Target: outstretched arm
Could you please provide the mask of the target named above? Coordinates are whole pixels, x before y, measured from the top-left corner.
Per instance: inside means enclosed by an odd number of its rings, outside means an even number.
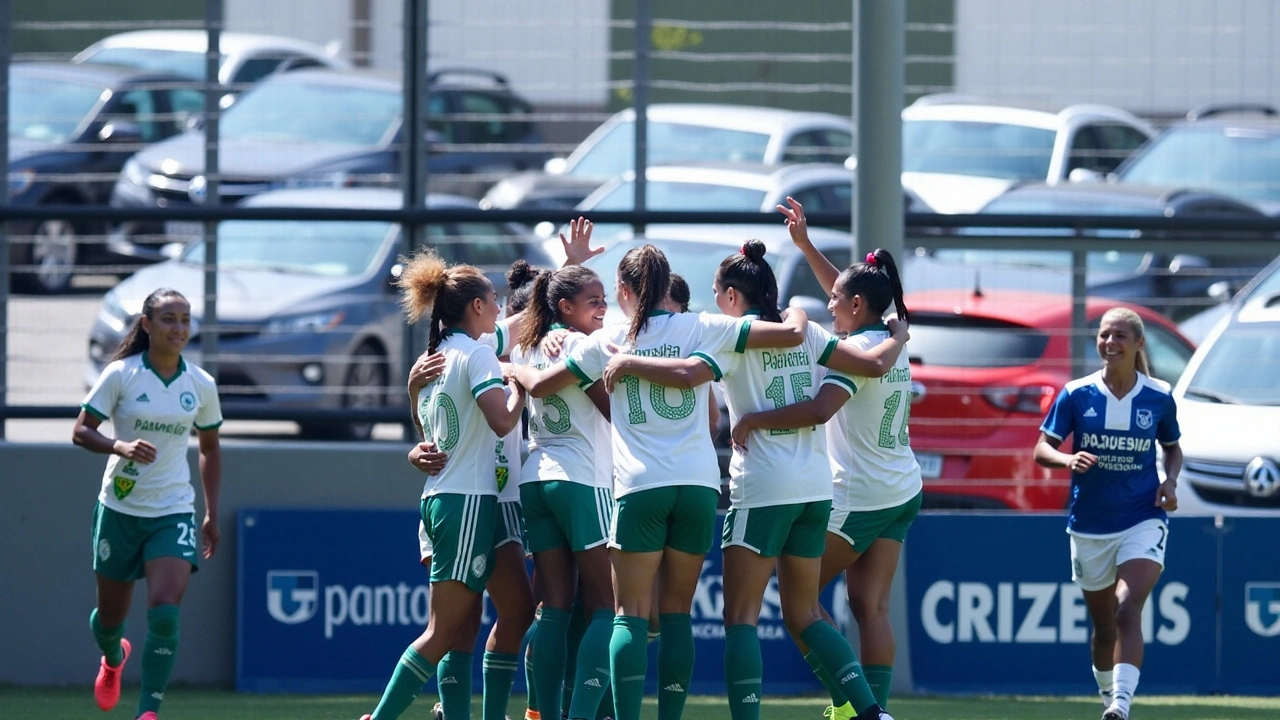
[[[594,256],[604,252],[604,248],[591,248],[590,243],[593,226],[591,222],[584,217],[580,216],[575,220],[569,220],[570,238],[566,239],[564,234],[560,232],[559,236],[566,258],[562,267],[567,267],[571,265],[581,265]]]
[[[795,347],[803,343],[807,331],[808,317],[800,308],[788,308],[781,323],[758,320],[751,320],[745,347],[749,349]]]
[[[893,334],[874,347],[866,350],[860,349],[848,342],[837,342],[825,365],[829,368],[848,374],[864,377],[880,377],[887,373],[897,361],[909,336],[909,329],[907,323],[894,319],[889,321],[889,326]]]
[[[558,362],[542,371],[530,366],[522,365],[514,366],[512,372],[516,382],[528,392],[531,397],[538,398],[544,398],[574,384],[578,379],[565,362]]]
[[[789,195],[786,199],[789,206],[778,205],[777,209],[785,216],[789,233],[794,243],[804,255],[822,288],[828,292],[832,290],[839,275],[839,270],[812,244],[807,232],[807,222],[802,205]]]
[[[831,384],[823,384],[814,398],[796,403],[777,409],[745,414],[732,429],[731,434],[734,446],[746,451],[746,438],[752,430],[805,428],[825,423],[839,410],[850,397],[849,392]]]
[[[694,357],[680,359],[672,358],[653,358],[621,353],[612,356],[605,369],[603,378],[606,390],[612,392],[618,379],[625,375],[633,375],[657,385],[674,388],[689,389],[715,379],[714,373],[707,363]]]

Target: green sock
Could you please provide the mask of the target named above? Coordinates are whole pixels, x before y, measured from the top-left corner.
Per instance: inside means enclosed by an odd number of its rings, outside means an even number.
[[[562,714],[571,708],[575,689],[575,679],[577,675],[577,660],[582,640],[590,622],[586,615],[580,602],[575,601],[572,606],[566,634],[565,653],[565,673],[562,685]]]
[[[148,628],[142,659],[142,677],[138,716],[147,711],[158,711],[164,695],[172,669],[179,640],[179,608],[175,605],[159,605],[149,609],[147,613]]]
[[[525,647],[524,662],[527,700],[526,705],[527,710],[538,712],[538,707],[534,681],[533,639],[539,622],[536,617],[525,636],[523,643]]]
[[[869,665],[864,667],[864,671],[867,682],[879,706],[887,711],[894,667],[890,665]]]
[[[648,660],[646,633],[648,626],[648,618],[618,615],[614,618],[610,644],[610,663],[616,720],[639,720]]]
[[[505,720],[513,683],[519,664],[519,656],[512,654],[485,651],[482,662],[483,688],[482,720]]]
[[[443,713],[451,720],[470,720],[472,690],[473,654],[468,652],[450,651],[443,656],[437,666],[437,686]]]
[[[106,628],[100,623],[97,607],[91,612],[90,627],[96,643],[101,650],[109,666],[118,667],[123,661],[123,651],[121,643],[125,627],[123,623],[113,628]]]
[[[727,627],[725,632],[724,669],[729,707],[733,720],[759,720],[762,689],[763,660],[761,647],[756,626],[748,624],[739,624]]]
[[[533,677],[541,714],[549,720],[560,720],[562,707],[562,687],[565,675],[566,651],[566,636],[570,615],[568,611],[544,606],[534,641],[537,654]]]
[[[833,707],[840,707],[849,702],[832,675],[826,669],[817,655],[811,649],[804,657],[811,668],[831,697]]]
[[[578,648],[574,681],[569,685],[573,690],[572,701],[569,707],[569,719],[574,720],[591,720],[596,717],[601,700],[608,690],[610,680],[609,651],[614,613],[608,610],[598,610],[593,615],[583,634]]]
[[[855,653],[844,636],[830,624],[824,621],[819,621],[814,623],[801,633],[801,639],[820,659],[822,664],[834,678],[856,712],[860,713],[876,703]]]
[[[373,720],[395,720],[411,705],[435,671],[435,667],[410,645],[401,656],[385,689],[382,697],[372,715]]]
[[[596,713],[595,720],[603,720],[615,718],[615,713],[614,709],[613,696],[612,692],[606,691],[602,697]]]
[[[658,720],[680,720],[686,703],[695,661],[695,651],[690,614],[659,614],[661,638],[659,642],[658,665]]]

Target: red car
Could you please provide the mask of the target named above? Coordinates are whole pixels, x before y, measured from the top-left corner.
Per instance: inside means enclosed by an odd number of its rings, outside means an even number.
[[[1038,467],[1032,456],[1040,425],[1055,397],[1073,376],[1070,358],[1071,303],[1070,296],[1027,292],[946,290],[906,294],[905,301],[911,315],[911,339],[908,346],[914,389],[909,421],[910,439],[923,473],[926,507],[1062,511],[1069,501],[1069,473]],[[1145,307],[1099,298],[1088,298],[1086,314],[1090,330],[1084,346],[1084,366],[1090,373],[1100,367],[1094,339],[1102,314],[1113,306],[1134,308],[1144,320],[1148,355],[1154,376],[1174,384],[1195,349],[1170,320]]]

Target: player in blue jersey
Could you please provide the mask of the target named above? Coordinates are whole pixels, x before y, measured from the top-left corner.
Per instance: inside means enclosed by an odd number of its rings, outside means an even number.
[[[1144,325],[1138,314],[1124,307],[1105,312],[1095,341],[1104,369],[1068,383],[1057,397],[1044,422],[1033,456],[1041,466],[1072,470],[1069,528],[1073,580],[1081,586],[1094,629],[1091,640],[1093,671],[1106,708],[1102,720],[1127,720],[1144,652],[1141,618],[1143,607],[1162,570],[1168,535],[1166,511],[1177,510],[1176,485],[1182,462],[1176,408],[1168,385],[1150,377],[1144,346]],[[1157,444],[1163,447],[1163,483],[1157,470]],[[1071,454],[1058,449],[1068,434],[1074,437]]]

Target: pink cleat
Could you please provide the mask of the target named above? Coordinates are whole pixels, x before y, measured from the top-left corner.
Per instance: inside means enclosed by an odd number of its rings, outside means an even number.
[[[106,711],[112,710],[119,700],[120,694],[122,670],[129,657],[131,650],[131,643],[126,639],[122,638],[121,643],[123,655],[120,665],[114,668],[109,666],[105,657],[101,659],[100,668],[94,684],[94,692],[96,701],[101,710]],[[154,714],[149,720],[155,720]]]
[[[372,720],[372,715],[370,714],[366,714],[361,716],[360,720]]]
[[[157,712],[153,711],[146,711],[135,720],[158,720]]]

